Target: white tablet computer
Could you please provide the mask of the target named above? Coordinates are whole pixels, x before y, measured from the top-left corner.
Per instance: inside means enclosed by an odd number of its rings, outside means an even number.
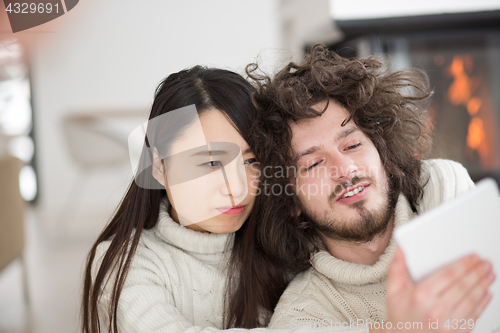
[[[476,188],[458,197],[416,217],[404,225],[395,230],[395,238],[405,256],[409,271],[414,281],[418,281],[430,273],[468,254],[475,253],[491,262],[497,278],[494,284],[490,287],[493,297],[490,303],[474,326],[473,333],[481,333],[500,332],[500,194],[496,183],[491,179],[486,179],[477,183]],[[465,317],[462,321],[457,321],[458,328],[468,328],[470,324]],[[440,327],[446,323],[439,323]],[[450,326],[455,323],[449,322]]]

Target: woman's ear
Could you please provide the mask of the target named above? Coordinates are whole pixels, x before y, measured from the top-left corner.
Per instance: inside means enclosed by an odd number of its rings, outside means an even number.
[[[153,149],[153,157],[152,174],[153,178],[155,178],[161,185],[165,186],[165,175],[164,164],[160,159],[157,150],[155,146]]]

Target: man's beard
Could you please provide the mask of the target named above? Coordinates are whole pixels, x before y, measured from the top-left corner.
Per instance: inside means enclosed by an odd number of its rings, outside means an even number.
[[[387,230],[394,212],[393,199],[394,194],[388,188],[383,195],[385,200],[383,204],[371,212],[365,207],[363,199],[350,205],[351,209],[358,211],[358,217],[350,220],[339,220],[334,217],[335,212],[333,209],[325,213],[322,219],[309,213],[306,207],[303,204],[302,212],[307,221],[310,222],[316,231],[320,232],[327,237],[333,240],[348,242],[365,243],[372,241],[375,237],[384,235]],[[329,200],[331,208],[338,194],[345,188],[350,187],[364,180],[369,180],[370,184],[374,184],[372,177],[364,178],[354,177],[351,182],[345,182],[338,185],[330,196]]]

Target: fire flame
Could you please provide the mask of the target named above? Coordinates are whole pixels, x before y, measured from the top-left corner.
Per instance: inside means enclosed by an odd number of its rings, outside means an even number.
[[[472,97],[467,104],[467,109],[469,113],[472,117],[476,115],[480,107],[481,107],[482,101],[481,99],[477,97]]]
[[[471,98],[473,91],[477,87],[478,81],[474,78],[470,78],[466,72],[465,67],[471,68],[472,59],[468,56],[455,56],[449,68],[449,71],[454,78],[454,80],[450,87],[448,91],[448,95],[449,99],[452,104],[457,105],[463,104],[466,105]]]
[[[475,91],[479,84],[479,80],[475,77],[469,76],[473,69],[473,61],[471,57],[467,55],[455,55],[451,64],[448,69],[454,80],[450,86],[448,92],[448,97],[451,103],[455,105],[464,105],[472,118],[469,124],[466,142],[469,148],[478,152],[482,165],[488,164],[489,156],[491,152],[492,148],[487,139],[484,125],[482,119],[477,116],[482,104],[482,100],[478,96],[473,96]]]
[[[480,118],[474,117],[469,124],[468,130],[467,143],[468,146],[473,149],[478,150],[480,147],[485,138],[483,122]]]

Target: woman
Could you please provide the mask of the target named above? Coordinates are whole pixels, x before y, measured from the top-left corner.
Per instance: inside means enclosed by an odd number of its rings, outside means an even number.
[[[89,254],[85,272],[82,332],[93,333],[108,330],[112,332],[180,332],[191,328],[190,332],[202,330],[206,327],[225,328],[238,327],[251,328],[265,325],[287,283],[286,274],[277,263],[271,261],[254,241],[256,198],[258,171],[251,148],[250,127],[254,121],[255,112],[251,102],[252,86],[239,75],[229,71],[196,66],[168,76],[157,88],[149,119],[144,146],[135,178],[111,221],[98,238]]]

